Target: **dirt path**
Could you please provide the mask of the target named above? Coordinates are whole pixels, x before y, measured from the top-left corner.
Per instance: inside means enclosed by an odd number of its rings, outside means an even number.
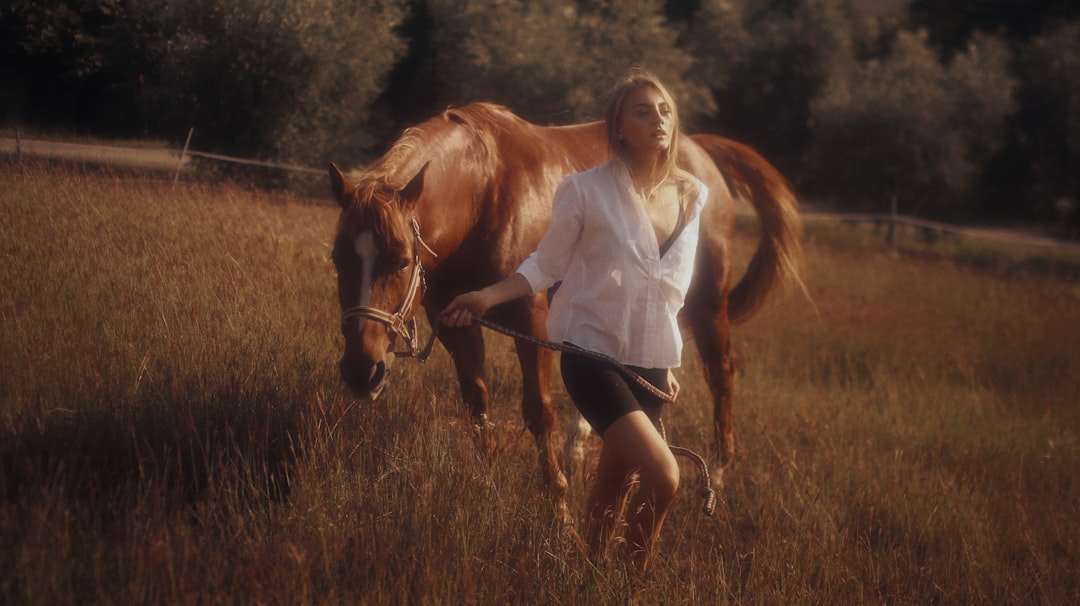
[[[45,157],[138,168],[176,171],[180,153],[166,148],[131,148],[125,147],[37,140],[20,139],[17,144],[16,139],[0,137],[0,152],[12,155],[19,153],[26,156]],[[185,165],[191,160],[186,158]]]

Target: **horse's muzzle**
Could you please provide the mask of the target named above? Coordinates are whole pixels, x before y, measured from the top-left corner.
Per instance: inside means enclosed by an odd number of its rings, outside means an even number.
[[[345,358],[339,363],[339,367],[343,381],[354,395],[361,398],[376,400],[386,386],[389,368],[392,356],[385,359],[368,364],[357,365],[348,363]]]

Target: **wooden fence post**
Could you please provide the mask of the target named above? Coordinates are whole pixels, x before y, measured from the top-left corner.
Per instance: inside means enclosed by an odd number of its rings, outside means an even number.
[[[189,127],[189,131],[178,162],[174,180],[174,189],[177,184],[179,179],[181,169],[188,150],[189,145],[193,134],[193,127]]]
[[[16,125],[15,129],[16,157],[17,162],[21,161],[21,142],[19,129]]]
[[[896,248],[896,228],[898,209],[897,195],[894,192],[891,196],[890,205],[890,214],[888,224],[887,238],[889,247],[895,250]]]

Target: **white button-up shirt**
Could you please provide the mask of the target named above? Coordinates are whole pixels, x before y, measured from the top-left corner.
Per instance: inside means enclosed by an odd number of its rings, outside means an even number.
[[[549,338],[606,354],[625,364],[648,368],[672,368],[680,365],[683,342],[677,320],[691,280],[698,239],[699,218],[710,191],[699,181],[697,198],[685,207],[685,227],[663,256],[647,212],[623,161],[614,159],[594,169],[567,177],[556,190],[551,223],[537,249],[516,270],[528,281],[534,293],[563,281],[552,301],[547,322]]]

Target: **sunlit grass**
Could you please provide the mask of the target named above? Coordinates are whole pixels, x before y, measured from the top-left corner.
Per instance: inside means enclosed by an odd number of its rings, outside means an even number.
[[[806,280],[816,306],[795,294],[774,298],[761,314],[734,331],[739,370],[736,406],[737,460],[727,471],[716,518],[703,517],[689,467],[649,581],[637,587],[617,565],[596,569],[578,554],[542,485],[531,435],[522,431],[518,375],[509,339],[488,335],[497,457],[489,462],[476,449],[444,351],[422,365],[399,360],[388,393],[376,403],[360,403],[345,395],[335,371],[339,342],[333,268],[328,259],[337,210],[303,199],[228,186],[154,184],[32,164],[0,166],[0,545],[0,602],[16,604],[189,602],[230,603],[821,603],[1074,603],[1080,599],[1080,549],[1074,528],[1080,509],[1080,372],[1080,290],[1059,272],[1021,272],[934,256],[891,253],[879,237],[855,243],[813,231],[807,243]],[[685,390],[666,416],[672,442],[705,451],[711,434],[707,393],[691,346],[680,378]],[[570,495],[572,511],[580,515],[585,482],[576,476]],[[556,405],[563,417],[570,407],[556,379]],[[754,241],[744,234],[737,247],[743,263]]]

